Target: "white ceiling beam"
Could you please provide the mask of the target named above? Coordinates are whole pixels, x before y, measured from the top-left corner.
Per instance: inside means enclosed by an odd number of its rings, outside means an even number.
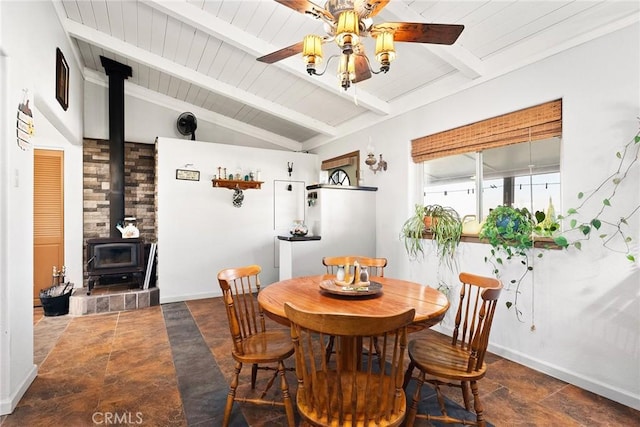
[[[175,63],[162,57],[91,28],[68,19],[63,24],[67,32],[74,37],[134,61],[148,66],[203,88],[227,97],[288,121],[329,136],[337,135],[336,128],[318,120],[265,99],[222,82],[184,66]]]
[[[432,53],[459,70],[466,78],[475,79],[485,74],[485,66],[481,60],[466,49],[461,46],[454,43],[453,45],[420,44],[424,49],[428,49]],[[413,10],[402,1],[392,1],[383,9],[386,15],[391,14],[397,20],[403,22],[424,22],[424,17]]]
[[[141,0],[147,5],[195,28],[205,33],[256,57],[260,57],[280,48],[272,45],[210,14],[204,12],[200,9],[184,1],[148,0]],[[310,79],[302,62],[294,65],[291,61],[284,60],[271,64],[298,77],[302,76],[305,80],[338,96],[351,100],[353,95],[344,91],[336,91],[336,80],[334,75],[316,76]],[[358,105],[381,115],[389,114],[390,109],[388,103],[364,91],[358,90]]]
[[[294,151],[301,151],[303,145],[299,142],[237,120],[221,114],[205,109],[196,106],[159,93],[132,83],[127,80],[125,86],[125,94],[162,107],[171,109],[179,113],[189,110],[195,113],[199,120],[207,121],[217,126],[226,128],[245,135]],[[96,71],[85,67],[84,71],[85,79],[90,82],[104,87],[108,87],[108,80],[105,74]]]

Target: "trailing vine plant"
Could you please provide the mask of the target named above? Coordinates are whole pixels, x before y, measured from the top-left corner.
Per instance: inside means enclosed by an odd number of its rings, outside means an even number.
[[[614,213],[615,201],[621,185],[628,177],[633,166],[638,164],[640,159],[640,131],[615,154],[619,161],[615,171],[603,179],[595,189],[587,194],[579,192],[577,197],[580,202],[578,206],[567,209],[566,214],[556,216],[551,202],[546,213],[539,211],[533,217],[526,208],[519,209],[506,206],[499,206],[493,209],[483,224],[479,237],[487,240],[492,247],[489,255],[484,260],[492,265],[492,272],[496,277],[500,277],[502,268],[507,261],[518,260],[523,266],[522,274],[510,280],[505,289],[515,286],[513,300],[506,303],[507,308],[514,307],[517,318],[522,322],[522,313],[517,305],[521,282],[534,268],[530,257],[534,247],[535,236],[552,237],[555,244],[562,249],[574,248],[581,250],[583,242],[590,240],[596,234],[606,249],[624,254],[629,261],[634,262],[638,259],[633,252],[633,239],[628,230],[629,220],[640,213],[640,202],[621,215]],[[561,232],[558,221],[569,220],[569,228]],[[588,202],[599,203],[593,215],[585,214],[593,206]],[[540,259],[544,254],[540,252],[535,256]],[[569,235],[578,235],[575,239],[568,238]]]
[[[534,245],[533,234],[536,223],[530,212],[525,208],[516,208],[509,206],[496,206],[489,214],[484,222],[478,237],[485,240],[491,245],[490,256],[485,256],[484,260],[492,265],[492,273],[499,279],[501,275],[501,268],[508,262],[515,259],[523,265],[522,273],[517,277],[510,280],[504,290],[511,290],[511,286],[515,286],[513,301],[506,301],[507,308],[514,307],[517,319],[522,321],[522,314],[517,305],[521,282],[533,268],[529,256]],[[543,255],[538,253],[538,257]]]
[[[591,192],[587,195],[583,192],[578,192],[577,197],[580,202],[578,206],[567,210],[565,215],[558,215],[559,220],[569,220],[569,228],[554,238],[554,243],[563,248],[568,248],[572,246],[579,250],[582,248],[582,242],[590,240],[593,235],[597,235],[605,249],[624,254],[629,261],[636,262],[636,256],[632,251],[632,244],[633,239],[628,232],[628,220],[640,212],[640,203],[632,207],[620,216],[612,211],[620,186],[628,176],[631,169],[639,161],[640,147],[640,130],[637,134],[615,154],[618,160],[618,164],[616,170],[608,176]],[[585,208],[590,200],[600,205],[593,216],[585,216]],[[580,236],[574,240],[570,240],[565,236],[571,233]]]

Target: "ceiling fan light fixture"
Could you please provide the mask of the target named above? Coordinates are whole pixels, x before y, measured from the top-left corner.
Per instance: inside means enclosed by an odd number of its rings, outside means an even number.
[[[355,56],[351,55],[343,54],[340,58],[340,62],[337,75],[343,89],[347,90],[356,77],[355,70]]]
[[[310,74],[315,74],[315,67],[322,62],[323,57],[322,50],[322,45],[323,41],[322,38],[316,35],[308,35],[304,37],[303,44],[303,57],[307,66],[307,72]]]
[[[342,49],[344,54],[351,54],[353,51],[353,46],[357,44],[359,40],[359,19],[357,13],[353,10],[346,10],[340,13],[336,29],[336,42]]]
[[[394,60],[396,55],[394,45],[393,32],[380,32],[376,37],[376,45],[375,56],[377,60],[381,65],[381,71],[387,72],[390,67],[390,63]]]

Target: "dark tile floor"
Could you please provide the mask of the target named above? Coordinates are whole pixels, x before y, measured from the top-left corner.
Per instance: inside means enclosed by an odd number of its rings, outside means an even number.
[[[0,416],[0,427],[128,425],[167,426],[219,426],[233,366],[230,356],[230,341],[225,313],[222,302],[214,298],[165,305],[132,311],[80,317],[43,317],[41,309],[34,312],[35,338],[34,358],[39,367],[38,375],[12,415]],[[480,384],[487,420],[497,426],[640,426],[640,412],[614,402],[496,356],[490,356],[488,375]],[[264,406],[235,405],[232,424],[236,426],[273,426],[284,425],[283,409]],[[431,339],[442,339],[440,335],[432,331],[413,333],[411,338],[427,336]],[[295,380],[292,373],[287,377],[294,392]],[[247,386],[241,386],[238,393],[249,393]],[[244,369],[243,385],[248,383],[248,376]],[[461,401],[456,393],[449,395],[453,400]],[[270,322],[268,327],[281,327]]]

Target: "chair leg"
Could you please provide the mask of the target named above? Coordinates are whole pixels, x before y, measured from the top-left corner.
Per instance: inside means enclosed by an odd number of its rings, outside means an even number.
[[[403,385],[403,389],[406,390],[408,384],[412,377],[413,371],[415,367],[415,365],[412,360],[410,362],[405,373]]]
[[[255,389],[256,380],[257,378],[258,364],[253,363],[255,364],[252,365],[251,376],[251,389]]]
[[[222,426],[227,427],[229,423],[237,388],[238,387],[239,377],[242,367],[242,363],[236,362],[234,371],[234,375],[232,379],[230,389],[228,394],[224,412],[224,416]]]
[[[286,378],[286,370],[283,362],[281,360],[278,364],[278,373],[281,379],[281,388],[285,410],[287,418],[287,422],[289,427],[295,427],[295,423],[294,412],[292,401],[289,392],[288,384]]]
[[[477,383],[476,381],[471,381],[471,389],[473,394],[474,400],[474,407],[476,414],[476,419],[478,427],[486,427],[486,421],[484,420],[483,407],[479,397],[479,393]]]
[[[425,379],[425,374],[421,371],[416,381],[416,389],[414,393],[412,401],[406,416],[405,425],[407,427],[411,427],[414,425],[419,403],[421,396],[421,389],[424,383]],[[410,365],[411,372],[414,369],[410,363]],[[405,380],[407,378],[405,375]],[[411,378],[411,375],[408,376]]]
[[[267,384],[265,389],[261,395],[261,399],[263,399],[266,395],[273,384],[279,372],[279,370],[275,370],[272,377],[269,380]]]
[[[377,336],[373,338],[373,342],[376,356],[377,356],[379,364],[379,368],[382,370],[384,365],[384,361],[382,359],[382,353],[379,342],[378,338]]]
[[[334,336],[329,336],[329,340],[326,346],[325,351],[325,357],[327,364],[330,360],[330,357],[333,351],[334,344],[335,338]]]
[[[462,395],[466,411],[470,411],[471,409],[471,393],[470,386],[468,381],[462,381],[461,384]]]

